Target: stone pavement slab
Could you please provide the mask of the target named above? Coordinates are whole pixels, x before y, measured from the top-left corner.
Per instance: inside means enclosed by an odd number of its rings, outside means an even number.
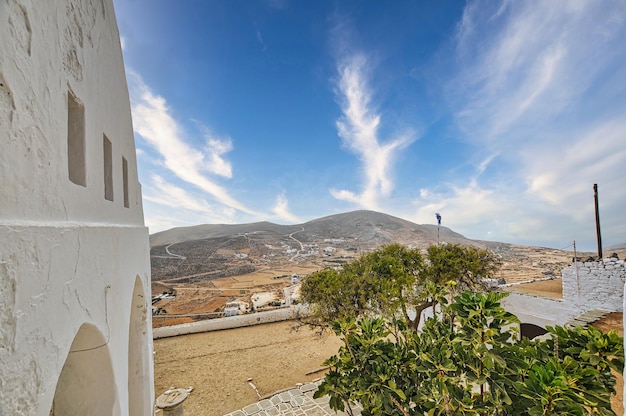
[[[307,383],[298,387],[276,394],[268,399],[264,399],[223,416],[239,416],[243,415],[248,416],[324,416],[347,415],[343,412],[336,412],[329,407],[328,403],[329,399],[327,396],[313,400],[313,396],[321,381],[311,383]],[[359,416],[362,410],[359,405],[353,409],[355,415]]]

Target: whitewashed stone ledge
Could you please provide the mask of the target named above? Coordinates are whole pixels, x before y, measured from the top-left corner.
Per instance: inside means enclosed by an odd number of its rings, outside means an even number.
[[[521,285],[535,282],[553,280],[558,279],[561,277],[559,276],[552,276],[548,277],[534,279],[531,279],[523,281],[504,284],[505,285],[498,285],[498,287],[509,287]]]
[[[182,335],[243,327],[295,319],[299,313],[304,310],[300,304],[295,307],[284,308],[275,310],[235,316],[206,320],[190,323],[168,326],[153,329],[153,338],[156,339]]]

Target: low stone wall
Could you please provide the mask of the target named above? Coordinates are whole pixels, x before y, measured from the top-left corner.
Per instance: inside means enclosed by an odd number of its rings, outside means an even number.
[[[575,305],[582,311],[597,309],[619,312],[623,310],[623,293],[626,280],[626,266],[624,260],[613,258],[606,258],[599,261],[577,262],[562,271],[563,298],[564,302]]]
[[[243,327],[295,319],[301,310],[299,307],[292,307],[269,311],[229,317],[207,320],[184,324],[175,325],[153,329],[153,338],[156,339],[188,334],[205,332]]]

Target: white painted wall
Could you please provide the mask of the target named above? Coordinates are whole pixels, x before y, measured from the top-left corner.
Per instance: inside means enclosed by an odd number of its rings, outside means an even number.
[[[0,415],[49,415],[54,403],[55,414],[124,415],[152,415],[153,390],[152,337],[148,305],[150,274],[148,232],[144,225],[127,86],[112,0],[1,0],[0,9],[0,239]],[[68,155],[68,94],[73,94],[84,107],[85,157],[85,187],[69,180]],[[112,201],[105,199],[105,162],[103,135],[111,142]],[[124,203],[122,157],[128,162],[128,208]]]
[[[561,300],[546,298],[539,296],[526,294],[512,293],[502,301],[502,305],[510,312],[515,314],[523,323],[531,323],[545,328],[546,325],[562,325],[587,311],[598,309],[614,312],[623,311],[623,294],[626,281],[626,269],[624,260],[620,260],[613,258],[608,258],[597,262],[578,262],[562,270],[562,286],[563,296]]]
[[[603,309],[613,311],[621,311],[623,306],[623,289],[626,282],[626,269],[624,261],[613,258],[606,258],[596,262],[577,262],[562,271],[563,293],[564,300],[576,305],[580,305],[580,309],[584,310]]]
[[[196,333],[230,329],[289,320],[297,318],[298,314],[304,311],[303,306],[299,305],[294,307],[276,309],[274,310],[221,318],[168,326],[154,329],[154,338],[156,339]]]

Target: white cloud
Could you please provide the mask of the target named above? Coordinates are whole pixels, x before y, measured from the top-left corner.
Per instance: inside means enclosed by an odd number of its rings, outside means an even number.
[[[230,224],[234,223],[233,218],[226,213],[220,210],[213,212],[209,215],[201,215],[197,213],[186,211],[184,216],[180,215],[180,211],[170,210],[164,210],[160,205],[154,205],[148,200],[143,209],[151,215],[146,215],[145,224],[149,229],[150,234],[170,229],[176,227],[181,227],[200,224]]]
[[[557,141],[532,148],[522,154],[529,192],[540,196],[543,200],[562,208],[564,213],[580,219],[592,209],[591,205],[582,203],[581,198],[588,199],[592,183],[599,183],[601,189],[608,187],[609,192],[619,195],[608,200],[611,204],[618,203],[620,199],[625,203],[624,192],[618,191],[626,173],[626,121],[621,117],[598,125],[593,124],[585,131],[568,131],[569,143],[564,145]]]
[[[460,72],[450,87],[451,95],[459,124],[467,134],[468,140],[507,149],[521,141],[540,140],[518,132],[532,130],[532,124],[550,123],[556,117],[573,109],[613,64],[617,55],[624,54],[615,50],[623,41],[623,20],[626,15],[623,3],[558,1],[536,3],[524,2],[509,2],[505,10],[492,15],[488,11],[497,5],[490,2],[475,1],[468,4],[458,30],[457,39]]]
[[[406,147],[416,139],[416,135],[412,132],[403,133],[386,142],[380,142],[379,137],[380,115],[376,113],[373,107],[370,88],[365,72],[368,62],[364,55],[353,55],[339,65],[338,97],[343,115],[336,123],[339,135],[345,147],[358,156],[362,163],[364,181],[362,193],[358,194],[347,190],[331,189],[331,193],[335,198],[351,202],[368,209],[379,209],[380,198],[389,196],[394,187],[391,169],[398,152]]]
[[[232,175],[230,164],[223,159],[222,155],[232,148],[232,142],[228,140],[221,140],[208,136],[204,151],[194,148],[183,140],[183,132],[181,126],[172,116],[164,98],[154,94],[137,73],[128,70],[131,98],[131,107],[135,132],[139,134],[148,144],[158,152],[162,159],[161,163],[170,171],[179,178],[211,195],[219,203],[236,210],[253,215],[259,215],[230,196],[229,192],[209,178],[205,173],[212,173],[227,177]]]
[[[592,184],[597,183],[604,189],[601,210],[608,242],[622,239],[626,229],[620,212],[626,204],[626,194],[619,184],[626,175],[626,124],[624,120],[626,85],[626,49],[622,47],[626,41],[626,6],[625,2],[555,1],[546,2],[503,2],[469,1],[456,33],[457,71],[446,90],[461,137],[481,153],[494,155],[477,167],[476,177],[421,191],[416,216],[432,223],[435,210],[441,210],[448,223],[479,236],[491,235],[506,241],[524,236],[543,240],[570,238],[590,242],[594,239],[593,205],[590,201]],[[498,169],[490,169],[495,161]]]
[[[290,223],[300,223],[303,221],[295,215],[289,211],[288,201],[284,193],[277,195],[276,202],[272,210],[273,213],[280,219],[286,221]]]
[[[435,223],[435,213],[440,212],[443,218],[443,224],[461,232],[465,230],[473,230],[473,226],[481,224],[481,228],[496,219],[500,219],[511,214],[513,210],[512,204],[508,201],[503,201],[494,190],[481,187],[475,179],[471,179],[468,183],[460,185],[447,184],[441,192],[427,189],[420,189],[420,198],[413,202],[418,208],[412,218],[416,223]]]
[[[151,176],[152,181],[151,185],[144,193],[143,198],[154,203],[165,206],[177,209],[183,209],[205,213],[211,211],[212,207],[205,201],[197,198],[191,195],[185,190],[169,183],[158,175],[154,174]]]
[[[232,139],[229,137],[222,138],[218,137],[205,126],[200,126],[207,144],[204,149],[207,162],[203,165],[203,169],[207,172],[228,178],[232,178],[232,167],[229,161],[226,160],[222,157],[233,149]]]
[[[260,31],[258,29],[256,32],[256,36],[259,43],[261,47],[263,52],[265,52],[267,49],[267,45],[264,40]]]

